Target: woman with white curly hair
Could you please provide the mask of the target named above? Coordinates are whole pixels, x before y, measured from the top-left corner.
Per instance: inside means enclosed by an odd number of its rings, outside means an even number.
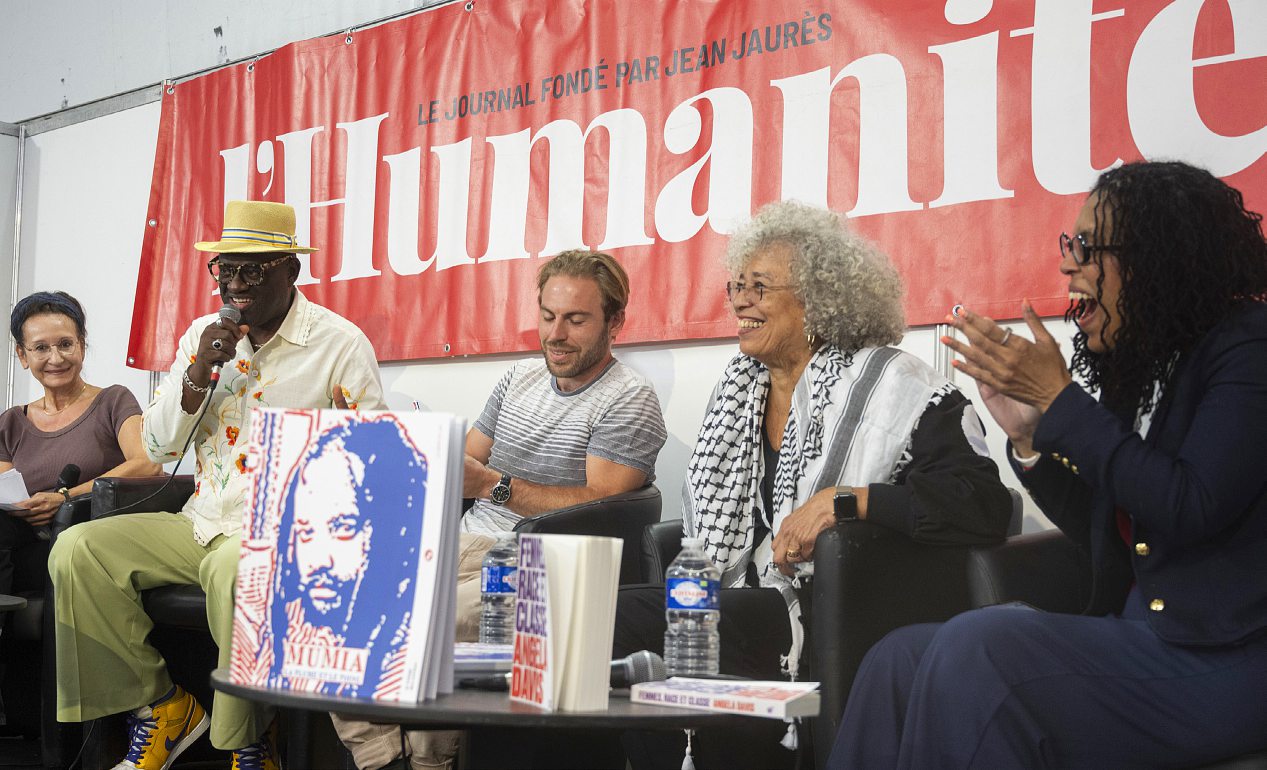
[[[787,200],[767,205],[730,239],[725,262],[733,277],[725,289],[737,321],[740,353],[730,361],[713,393],[688,466],[683,499],[684,534],[703,538],[705,552],[722,571],[723,589],[720,599],[720,672],[765,679],[796,675],[802,643],[794,576],[811,573],[815,537],[839,519],[862,518],[933,544],[977,544],[1003,540],[1010,518],[1011,500],[986,449],[983,427],[966,396],[928,365],[894,347],[904,332],[900,279],[889,260],[865,240],[847,230],[836,213]],[[618,607],[615,654],[662,647],[665,627],[663,590],[622,589]],[[768,763],[770,756],[754,760],[750,742],[743,743],[744,759]]]

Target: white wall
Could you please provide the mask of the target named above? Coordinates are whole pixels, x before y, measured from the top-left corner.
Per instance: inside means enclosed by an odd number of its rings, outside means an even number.
[[[16,122],[184,75],[280,47],[285,44],[334,32],[401,12],[437,4],[438,0],[223,0],[196,2],[185,0],[44,0],[35,2],[0,0],[5,41],[0,50],[0,121]]]
[[[65,290],[83,303],[88,319],[88,349],[85,364],[85,379],[100,386],[120,382],[133,390],[144,404],[148,396],[148,374],[126,367],[125,361],[159,117],[158,103],[28,138],[26,147],[19,278],[19,297],[38,290]],[[15,403],[27,403],[43,393],[32,378],[18,369],[14,389]]]

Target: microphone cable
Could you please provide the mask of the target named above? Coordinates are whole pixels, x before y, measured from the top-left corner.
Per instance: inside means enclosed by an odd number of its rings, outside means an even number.
[[[176,464],[162,485],[157,490],[138,501],[109,510],[95,517],[99,519],[114,515],[126,509],[148,501],[156,497],[168,488],[171,484],[190,444],[211,402],[213,393],[209,393],[205,403],[191,432],[186,440]],[[94,719],[89,725],[78,752],[72,762],[67,766],[67,770],[74,770],[81,758],[90,740],[98,719]],[[50,612],[52,607],[45,610]]]
[[[157,497],[170,487],[193,439],[213,400],[214,387],[208,394],[190,432],[185,441],[175,465],[170,472],[162,485],[152,493],[137,501],[118,506],[94,517],[95,518],[103,518],[117,514],[128,508],[132,508]]]
[[[99,720],[95,719],[90,722],[87,731],[79,750],[72,761],[67,765],[67,770],[74,770],[76,766],[79,762],[90,740],[96,725]]]
[[[152,493],[135,502],[120,506],[100,514],[95,518],[103,518],[117,514],[124,509],[140,505],[158,496],[170,486],[183,460],[192,441],[214,398],[215,385],[219,383],[218,370],[214,370],[213,374],[212,385],[194,423],[193,427],[185,441],[175,465],[162,485]],[[73,770],[79,762],[90,740],[98,720],[93,720],[90,724],[87,732],[75,757],[67,767],[67,770]]]
[[[181,450],[177,461],[165,482],[156,490],[140,500],[114,508],[95,517],[102,518],[117,514],[127,508],[132,508],[157,497],[165,491],[171,484],[183,460],[192,441],[214,398],[214,394],[220,378],[221,364],[212,368],[208,392],[205,401]],[[241,315],[239,311],[230,305],[225,305],[219,312],[219,317],[216,322],[219,326],[226,319],[234,323],[240,322]],[[182,383],[182,396],[184,387]]]

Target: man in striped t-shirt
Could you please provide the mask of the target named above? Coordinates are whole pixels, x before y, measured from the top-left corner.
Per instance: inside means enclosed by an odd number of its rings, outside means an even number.
[[[520,518],[635,489],[653,480],[655,460],[667,436],[659,401],[649,382],[612,357],[611,345],[623,324],[629,280],[620,265],[607,254],[570,250],[545,263],[539,274],[539,331],[544,360],[520,361],[500,380],[467,438],[464,495],[477,500],[462,522],[465,533],[492,534],[511,529]]]
[[[518,519],[636,489],[653,481],[656,458],[667,437],[661,408],[651,383],[612,357],[611,345],[624,323],[630,283],[624,270],[610,255],[587,251],[566,251],[544,264],[538,274],[539,309],[538,326],[544,360],[521,360],[500,380],[467,437],[463,496],[476,501],[463,518],[457,596],[457,640],[474,641],[477,636],[480,607],[479,565],[498,532],[512,529]],[[337,730],[361,770],[405,767],[398,727],[333,717]],[[454,731],[417,731],[406,733],[410,751],[409,768],[451,767],[459,736]]]

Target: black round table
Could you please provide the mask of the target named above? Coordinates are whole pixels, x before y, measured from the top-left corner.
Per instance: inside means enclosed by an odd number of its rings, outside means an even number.
[[[0,612],[4,612],[21,610],[27,606],[27,600],[21,597],[4,594],[0,594]]]
[[[451,729],[487,727],[680,730],[686,728],[740,726],[751,723],[754,717],[631,703],[626,690],[613,690],[607,710],[586,712],[550,712],[510,701],[508,693],[459,689],[430,701],[411,703],[393,703],[270,689],[232,683],[225,669],[216,669],[211,676],[211,684],[217,690],[250,700],[285,708],[332,712],[373,722],[402,724],[411,729]]]

